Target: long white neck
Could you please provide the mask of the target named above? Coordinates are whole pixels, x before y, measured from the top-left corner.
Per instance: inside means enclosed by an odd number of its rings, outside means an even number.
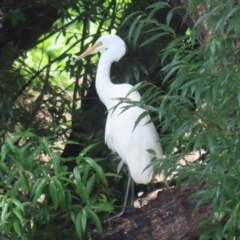
[[[110,71],[111,65],[114,60],[112,56],[113,56],[113,51],[112,53],[109,49],[104,52],[101,55],[98,65],[95,85],[96,83],[96,89],[99,97],[106,107],[108,109],[111,107],[110,104],[112,96],[112,87],[115,85],[111,82],[110,77]]]

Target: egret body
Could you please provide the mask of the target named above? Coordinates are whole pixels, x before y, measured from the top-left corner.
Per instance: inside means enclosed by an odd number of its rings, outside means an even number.
[[[131,107],[124,111],[123,110],[127,103],[121,103],[114,111],[112,108],[117,105],[119,101],[115,98],[123,98],[127,96],[128,98],[134,101],[140,101],[141,97],[139,93],[135,91],[128,95],[133,86],[127,83],[117,84],[112,83],[110,79],[110,69],[113,62],[118,61],[122,58],[126,51],[125,43],[121,38],[115,35],[104,35],[99,38],[94,45],[77,58],[76,60],[83,58],[90,54],[96,53],[103,50],[98,65],[95,84],[98,95],[100,99],[106,107],[108,111],[105,133],[105,141],[107,145],[113,152],[117,152],[121,158],[128,166],[132,179],[139,184],[146,184],[151,181],[153,174],[153,166],[146,168],[150,163],[153,155],[146,151],[147,149],[151,149],[155,151],[157,157],[162,158],[163,156],[162,150],[157,131],[152,122],[150,122],[150,116],[148,115],[143,118],[134,129],[135,123],[138,118],[144,111],[143,109],[137,106]]]

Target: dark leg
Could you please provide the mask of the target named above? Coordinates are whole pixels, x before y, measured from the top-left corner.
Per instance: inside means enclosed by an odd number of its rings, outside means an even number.
[[[131,203],[130,201],[132,207],[133,205],[134,207],[134,181],[133,180],[129,180],[131,181]],[[130,175],[130,174],[129,173],[129,175]],[[131,179],[131,176],[130,177]]]
[[[133,193],[134,188],[134,184],[131,178],[130,172],[129,174],[127,186],[126,192],[124,200],[123,207],[122,211],[116,215],[108,219],[108,221],[114,218],[122,216],[125,213],[126,209],[127,201],[129,193],[130,185],[131,184],[132,191],[131,196],[131,205],[133,205],[134,195],[134,191]],[[132,185],[131,183],[132,181]]]

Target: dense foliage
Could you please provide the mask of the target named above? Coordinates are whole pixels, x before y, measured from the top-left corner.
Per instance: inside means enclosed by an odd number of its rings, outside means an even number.
[[[204,4],[201,0],[188,1],[187,5],[171,6],[177,1],[89,1],[54,1],[50,4],[46,1],[26,1],[21,4],[17,1],[4,1],[1,11],[4,13],[3,30],[1,34],[0,85],[1,138],[0,171],[0,239],[63,239],[81,237],[95,227],[101,232],[102,228],[101,223],[113,209],[113,201],[120,196],[115,192],[117,161],[111,161],[112,157],[103,142],[103,136],[105,120],[104,109],[98,100],[93,84],[98,56],[90,57],[76,65],[71,64],[73,56],[90,46],[101,34],[117,32],[126,42],[129,52],[117,65],[113,65],[111,73],[113,82],[130,82],[141,92],[143,100],[140,104],[152,117],[158,129],[165,156],[164,161],[154,158],[155,169],[159,172],[164,172],[167,177],[177,173],[176,182],[186,184],[195,181],[200,190],[191,196],[200,199],[196,209],[207,202],[212,203],[212,215],[202,223],[207,227],[200,239],[232,239],[239,237],[239,197],[240,187],[238,179],[240,170],[239,163],[239,111],[240,101],[238,60],[239,56],[239,17],[240,5],[235,1],[208,1]],[[199,159],[180,166],[179,162],[192,152],[199,152]],[[30,25],[35,16],[40,21],[41,15],[52,20],[41,25]],[[32,32],[31,42],[22,39],[26,32]],[[40,31],[38,35],[30,30],[33,26]],[[5,34],[8,30],[12,30],[12,34]],[[124,189],[125,181],[120,182]]]
[[[116,178],[116,174],[109,173],[106,167],[104,173],[102,167],[108,165],[109,171],[114,170],[116,163],[110,164],[103,160],[101,152],[106,152],[102,139],[103,121],[94,125],[92,121],[98,118],[94,112],[87,108],[87,103],[84,98],[95,73],[95,69],[91,72],[85,69],[89,69],[89,63],[76,65],[71,64],[73,55],[83,50],[95,39],[103,33],[117,28],[123,15],[123,11],[127,6],[126,2],[106,1],[72,1],[68,4],[64,1],[43,2],[39,1],[21,2],[7,1],[4,5],[2,10],[4,14],[3,28],[5,32],[12,28],[9,38],[13,35],[11,42],[4,42],[1,49],[0,86],[1,95],[0,99],[1,119],[1,156],[0,167],[1,211],[0,233],[1,239],[66,239],[82,236],[86,229],[95,228],[101,233],[102,229],[100,217],[104,221],[113,210],[113,202],[116,197],[108,186],[107,178]],[[74,155],[65,151],[67,146],[77,149]],[[71,138],[71,134],[75,134],[74,141],[65,141]],[[29,41],[23,33],[28,33]],[[45,20],[50,18],[50,23]],[[40,24],[45,21],[45,26]],[[37,17],[36,23],[33,17]]]
[[[147,87],[144,97],[145,102],[150,102],[151,107],[146,106],[146,111],[152,111],[159,119],[161,131],[161,140],[163,144],[166,158],[162,165],[155,161],[159,166],[159,172],[163,169],[168,176],[177,171],[178,175],[178,182],[190,183],[195,180],[199,187],[205,187],[191,197],[199,198],[199,202],[196,208],[209,201],[212,205],[212,215],[203,221],[207,226],[206,231],[202,234],[201,239],[233,239],[240,236],[239,221],[239,193],[240,187],[238,179],[240,170],[239,159],[239,123],[240,119],[239,82],[239,34],[240,29],[238,24],[240,7],[235,1],[213,1],[205,4],[201,1],[189,1],[186,17],[190,16],[194,19],[196,12],[196,5],[201,11],[201,16],[197,18],[194,27],[188,30],[184,36],[176,37],[175,30],[169,26],[174,11],[178,11],[179,8],[171,9],[166,18],[166,25],[156,23],[152,18],[153,13],[158,8],[162,8],[168,5],[164,2],[159,2],[150,6],[151,12],[142,18],[139,17],[132,35],[136,39],[148,29],[152,33],[152,37],[147,40],[150,42],[165,34],[173,35],[173,40],[169,42],[167,46],[159,51],[159,59],[164,67],[160,70],[164,73],[163,84],[169,86],[166,93],[157,87],[148,83],[140,84],[137,88]],[[188,163],[183,167],[175,169],[179,164],[179,160],[185,158],[190,152],[200,152],[198,162]],[[138,46],[147,42],[137,42]]]

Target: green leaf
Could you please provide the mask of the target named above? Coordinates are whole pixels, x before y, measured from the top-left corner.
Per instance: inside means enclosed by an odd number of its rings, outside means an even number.
[[[169,26],[165,24],[159,24],[158,26],[160,30],[162,30],[166,33],[170,33],[174,36],[172,37],[175,37],[175,33],[174,29]]]
[[[70,215],[72,222],[73,220],[74,225],[76,225],[76,218],[73,212],[71,211]]]
[[[59,154],[54,154],[53,159],[53,163],[54,171],[55,175],[58,175],[61,170],[60,171],[60,166],[61,158]]]
[[[12,208],[13,211],[17,218],[20,220],[21,224],[23,224],[23,219],[22,215],[19,210],[18,208]]]
[[[169,71],[168,72],[164,78],[163,84],[164,83],[177,71],[177,70],[183,68],[182,61],[172,61],[171,64],[168,65],[168,67],[171,67],[171,70]],[[174,65],[176,66],[173,66]],[[163,69],[164,71],[164,68]]]
[[[87,213],[88,218],[92,220],[95,225],[100,233],[101,235],[102,233],[102,226],[100,221],[98,217],[95,212],[94,212],[89,208],[85,208],[85,209]]]
[[[33,201],[34,203],[35,204],[43,192],[43,190],[46,184],[47,180],[46,178],[40,178],[34,185],[32,191],[32,195],[34,195]]]
[[[134,32],[134,31],[138,22],[139,22],[142,16],[142,15],[139,16],[137,16],[137,17],[132,23],[128,32],[128,42],[130,42],[133,35],[133,31],[134,33],[134,37],[136,33],[137,34],[138,33]]]
[[[97,175],[101,181],[105,186],[109,186],[108,185],[106,178],[102,169],[94,160],[88,157],[85,157],[84,160],[96,171]]]
[[[49,193],[51,198],[53,202],[54,208],[56,209],[58,205],[57,189],[54,182],[52,181],[50,181],[49,188]]]
[[[137,126],[141,121],[142,120],[147,116],[149,115],[148,111],[145,111],[141,113],[135,122],[133,130],[134,131]],[[147,124],[146,122],[145,124]]]
[[[81,181],[78,181],[76,184],[77,192],[81,197],[85,204],[86,203],[87,203],[89,199],[89,197],[88,192],[86,188]]]
[[[14,229],[19,236],[23,235],[22,234],[21,231],[21,227],[20,227],[18,219],[17,221],[16,219],[13,223]]]
[[[210,11],[204,14],[196,21],[195,26],[197,26],[202,23],[202,22],[207,20],[208,17],[213,15],[214,12],[218,10],[218,9],[222,7],[221,3],[220,5],[219,5],[215,7]]]
[[[87,153],[91,150],[95,148],[99,143],[100,142],[96,143],[95,143],[88,146],[83,149],[82,150],[80,154],[78,155],[82,157],[86,155],[86,153]]]
[[[170,10],[167,15],[166,20],[166,24],[169,26],[172,19],[172,17],[174,13],[175,12],[184,10],[184,6],[177,6],[179,7],[175,7]]]
[[[23,132],[17,132],[18,136],[26,138],[30,138],[35,136],[35,134],[31,132],[30,131],[29,129]]]
[[[57,180],[59,179],[53,178],[52,181],[54,182],[56,190],[58,197],[58,201],[61,206],[61,207],[66,208],[66,196],[63,186],[60,181]]]
[[[123,27],[125,24],[126,23],[127,23],[129,19],[130,19],[134,16],[138,14],[142,14],[142,12],[138,11],[136,12],[134,12],[128,15],[123,21],[119,28]]]
[[[4,161],[7,153],[8,147],[7,149],[7,144],[3,144],[1,148],[1,161]]]
[[[11,173],[11,172],[8,167],[4,162],[0,161],[0,167],[6,174],[10,175]]]
[[[87,182],[86,190],[88,191],[88,196],[92,195],[91,194],[92,188],[95,182],[95,174],[93,174],[89,179]]]
[[[132,93],[138,91],[144,86],[145,82],[141,82],[136,84],[135,84],[127,94],[125,97],[127,97]]]
[[[82,211],[82,213],[81,220],[83,232],[85,232],[87,220],[87,214],[84,208]]]
[[[237,100],[238,98],[238,104],[240,108],[240,87],[238,90]]]
[[[87,165],[89,164],[84,163],[83,166],[84,164],[83,168],[83,172],[82,181],[85,185],[86,184],[89,178],[89,171],[91,170],[91,166]]]
[[[65,145],[69,144],[74,145],[82,145],[80,143],[73,141],[68,140],[64,142]]]
[[[22,210],[23,212],[24,210],[24,209],[23,205],[20,201],[15,198],[11,197],[9,200],[18,208]]]
[[[83,234],[82,221],[82,212],[79,212],[76,217],[75,221],[75,225],[77,232],[78,235],[81,240]]]
[[[28,192],[30,189],[30,185],[31,179],[30,181],[30,176],[33,177],[30,175],[28,174],[27,176],[26,172],[23,172],[20,178],[21,183],[20,183],[22,190]]]
[[[7,216],[8,206],[10,205],[6,202],[6,198],[5,196],[2,200],[2,204],[1,219],[1,224],[5,224]]]
[[[156,152],[152,149],[147,149],[147,153],[148,152],[154,156],[156,155]]]
[[[156,8],[161,9],[159,8],[164,8],[169,7],[169,4],[165,2],[161,1],[157,1],[159,2],[156,2],[147,7],[147,9]]]
[[[44,148],[44,152],[45,150],[49,157],[50,155],[51,157],[51,152],[49,146],[49,142],[47,142],[46,138],[42,138],[41,141],[43,145]]]
[[[134,49],[136,46],[136,44],[139,37],[141,33],[141,31],[144,26],[145,22],[144,21],[140,21],[140,22],[136,28],[135,31],[133,41]]]
[[[91,204],[91,208],[98,211],[111,212],[113,211],[113,206],[110,202],[106,202],[104,203],[99,203]]]
[[[186,83],[179,88],[182,89],[183,89],[195,84],[199,82],[200,81],[202,80],[199,78],[195,79],[194,79]]]
[[[214,152],[215,148],[214,138],[212,134],[210,132],[207,136],[208,145],[210,150],[210,152]]]
[[[75,167],[73,172],[75,180],[77,181],[75,182],[80,182],[81,180],[81,175],[80,168],[79,167]]]
[[[13,145],[13,143],[12,139],[8,136],[7,135],[6,139],[9,147],[12,151],[14,154],[16,151],[17,147]]]
[[[159,33],[149,38],[140,45],[140,47],[142,47],[149,44],[155,40],[161,37],[162,36],[167,35],[167,33],[165,32],[161,32],[163,33]]]

